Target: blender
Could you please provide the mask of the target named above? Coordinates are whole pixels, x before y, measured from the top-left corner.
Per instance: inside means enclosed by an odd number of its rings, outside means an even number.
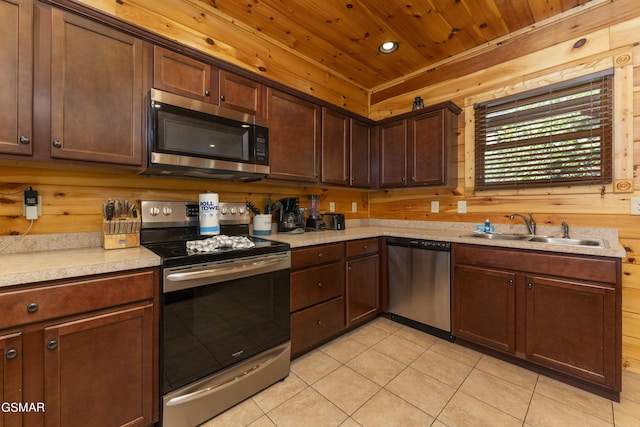
[[[308,216],[305,227],[306,231],[322,231],[326,230],[326,224],[321,218],[319,213],[320,197],[319,195],[309,195],[308,198],[309,207],[308,208]]]

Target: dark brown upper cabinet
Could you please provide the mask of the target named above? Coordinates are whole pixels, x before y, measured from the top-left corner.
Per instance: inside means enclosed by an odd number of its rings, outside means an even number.
[[[269,159],[271,171],[268,176],[269,178],[293,181],[312,182],[318,182],[318,161],[317,157],[320,132],[321,106],[294,96],[269,88],[267,99],[267,118],[269,122]]]
[[[31,0],[0,0],[0,36],[3,46],[0,52],[0,100],[0,153],[8,154],[29,155],[33,154],[32,132],[33,52],[33,35],[32,26],[33,4]]]
[[[158,46],[154,46],[154,59],[153,86],[156,88],[206,102],[259,116],[264,116],[263,103],[265,88],[259,83],[192,58]]]
[[[35,117],[40,130],[41,142],[47,141],[50,148],[50,157],[54,159],[75,160],[112,164],[140,166],[142,161],[143,133],[143,65],[142,40],[65,11],[38,3],[35,9],[37,42],[35,46],[36,80]]]
[[[447,164],[451,159],[449,153],[455,143],[457,122],[457,115],[461,110],[452,103],[448,103],[416,112],[404,118],[383,122],[379,127],[380,149],[380,188],[394,188],[416,186],[434,186],[447,184]]]
[[[372,146],[371,135],[371,126],[340,113],[323,107],[322,126],[321,165],[321,181],[326,184],[370,188],[371,184],[371,150]]]

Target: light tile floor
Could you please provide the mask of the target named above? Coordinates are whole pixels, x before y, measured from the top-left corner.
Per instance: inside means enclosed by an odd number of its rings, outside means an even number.
[[[293,361],[289,377],[205,423],[201,427],[260,426],[344,426],[432,426],[436,427],[481,426],[557,426],[561,427],[606,426],[632,427],[640,425],[640,375],[623,371],[621,403],[613,402],[491,357],[382,318],[379,318]]]

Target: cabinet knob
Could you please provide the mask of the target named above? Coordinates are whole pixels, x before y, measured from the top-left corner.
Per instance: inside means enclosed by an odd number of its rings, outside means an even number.
[[[318,282],[317,284],[318,288],[323,288],[323,284],[322,282]]]
[[[325,255],[322,253],[318,253],[318,257],[321,258]]]
[[[6,351],[5,356],[7,359],[11,359],[15,358],[18,354],[18,351],[15,349],[10,349]]]
[[[508,282],[509,285],[513,285],[514,283],[513,279],[509,279]]]
[[[29,303],[26,308],[29,313],[34,313],[38,311],[39,307],[37,303],[33,302],[31,303]]]
[[[221,101],[226,101],[226,99],[224,95],[221,95],[220,98]]]
[[[402,179],[403,184],[404,183],[406,182],[406,178],[404,176]]]
[[[52,145],[56,148],[61,148],[62,146],[62,142],[59,140],[54,140],[52,143]]]
[[[528,289],[532,289],[533,288],[533,284],[532,283],[528,283],[527,286]]]
[[[416,178],[415,177],[411,177],[411,181],[414,182],[416,181]]]
[[[323,324],[322,320],[317,320],[317,324],[318,326],[322,326]]]
[[[363,245],[363,249],[366,250],[368,249],[368,245]]]
[[[58,344],[59,343],[55,340],[51,340],[47,343],[47,347],[49,350],[53,350],[57,348]]]
[[[30,143],[30,138],[25,136],[20,136],[19,138],[19,142],[26,145]]]
[[[209,90],[205,90],[204,94],[206,95],[204,96],[210,96],[210,92]]]

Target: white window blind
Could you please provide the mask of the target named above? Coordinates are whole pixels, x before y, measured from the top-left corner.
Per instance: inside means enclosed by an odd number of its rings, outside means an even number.
[[[481,104],[475,105],[475,186],[476,190],[503,188],[522,188],[542,186],[607,183],[612,181],[612,115],[613,69],[604,72]]]

